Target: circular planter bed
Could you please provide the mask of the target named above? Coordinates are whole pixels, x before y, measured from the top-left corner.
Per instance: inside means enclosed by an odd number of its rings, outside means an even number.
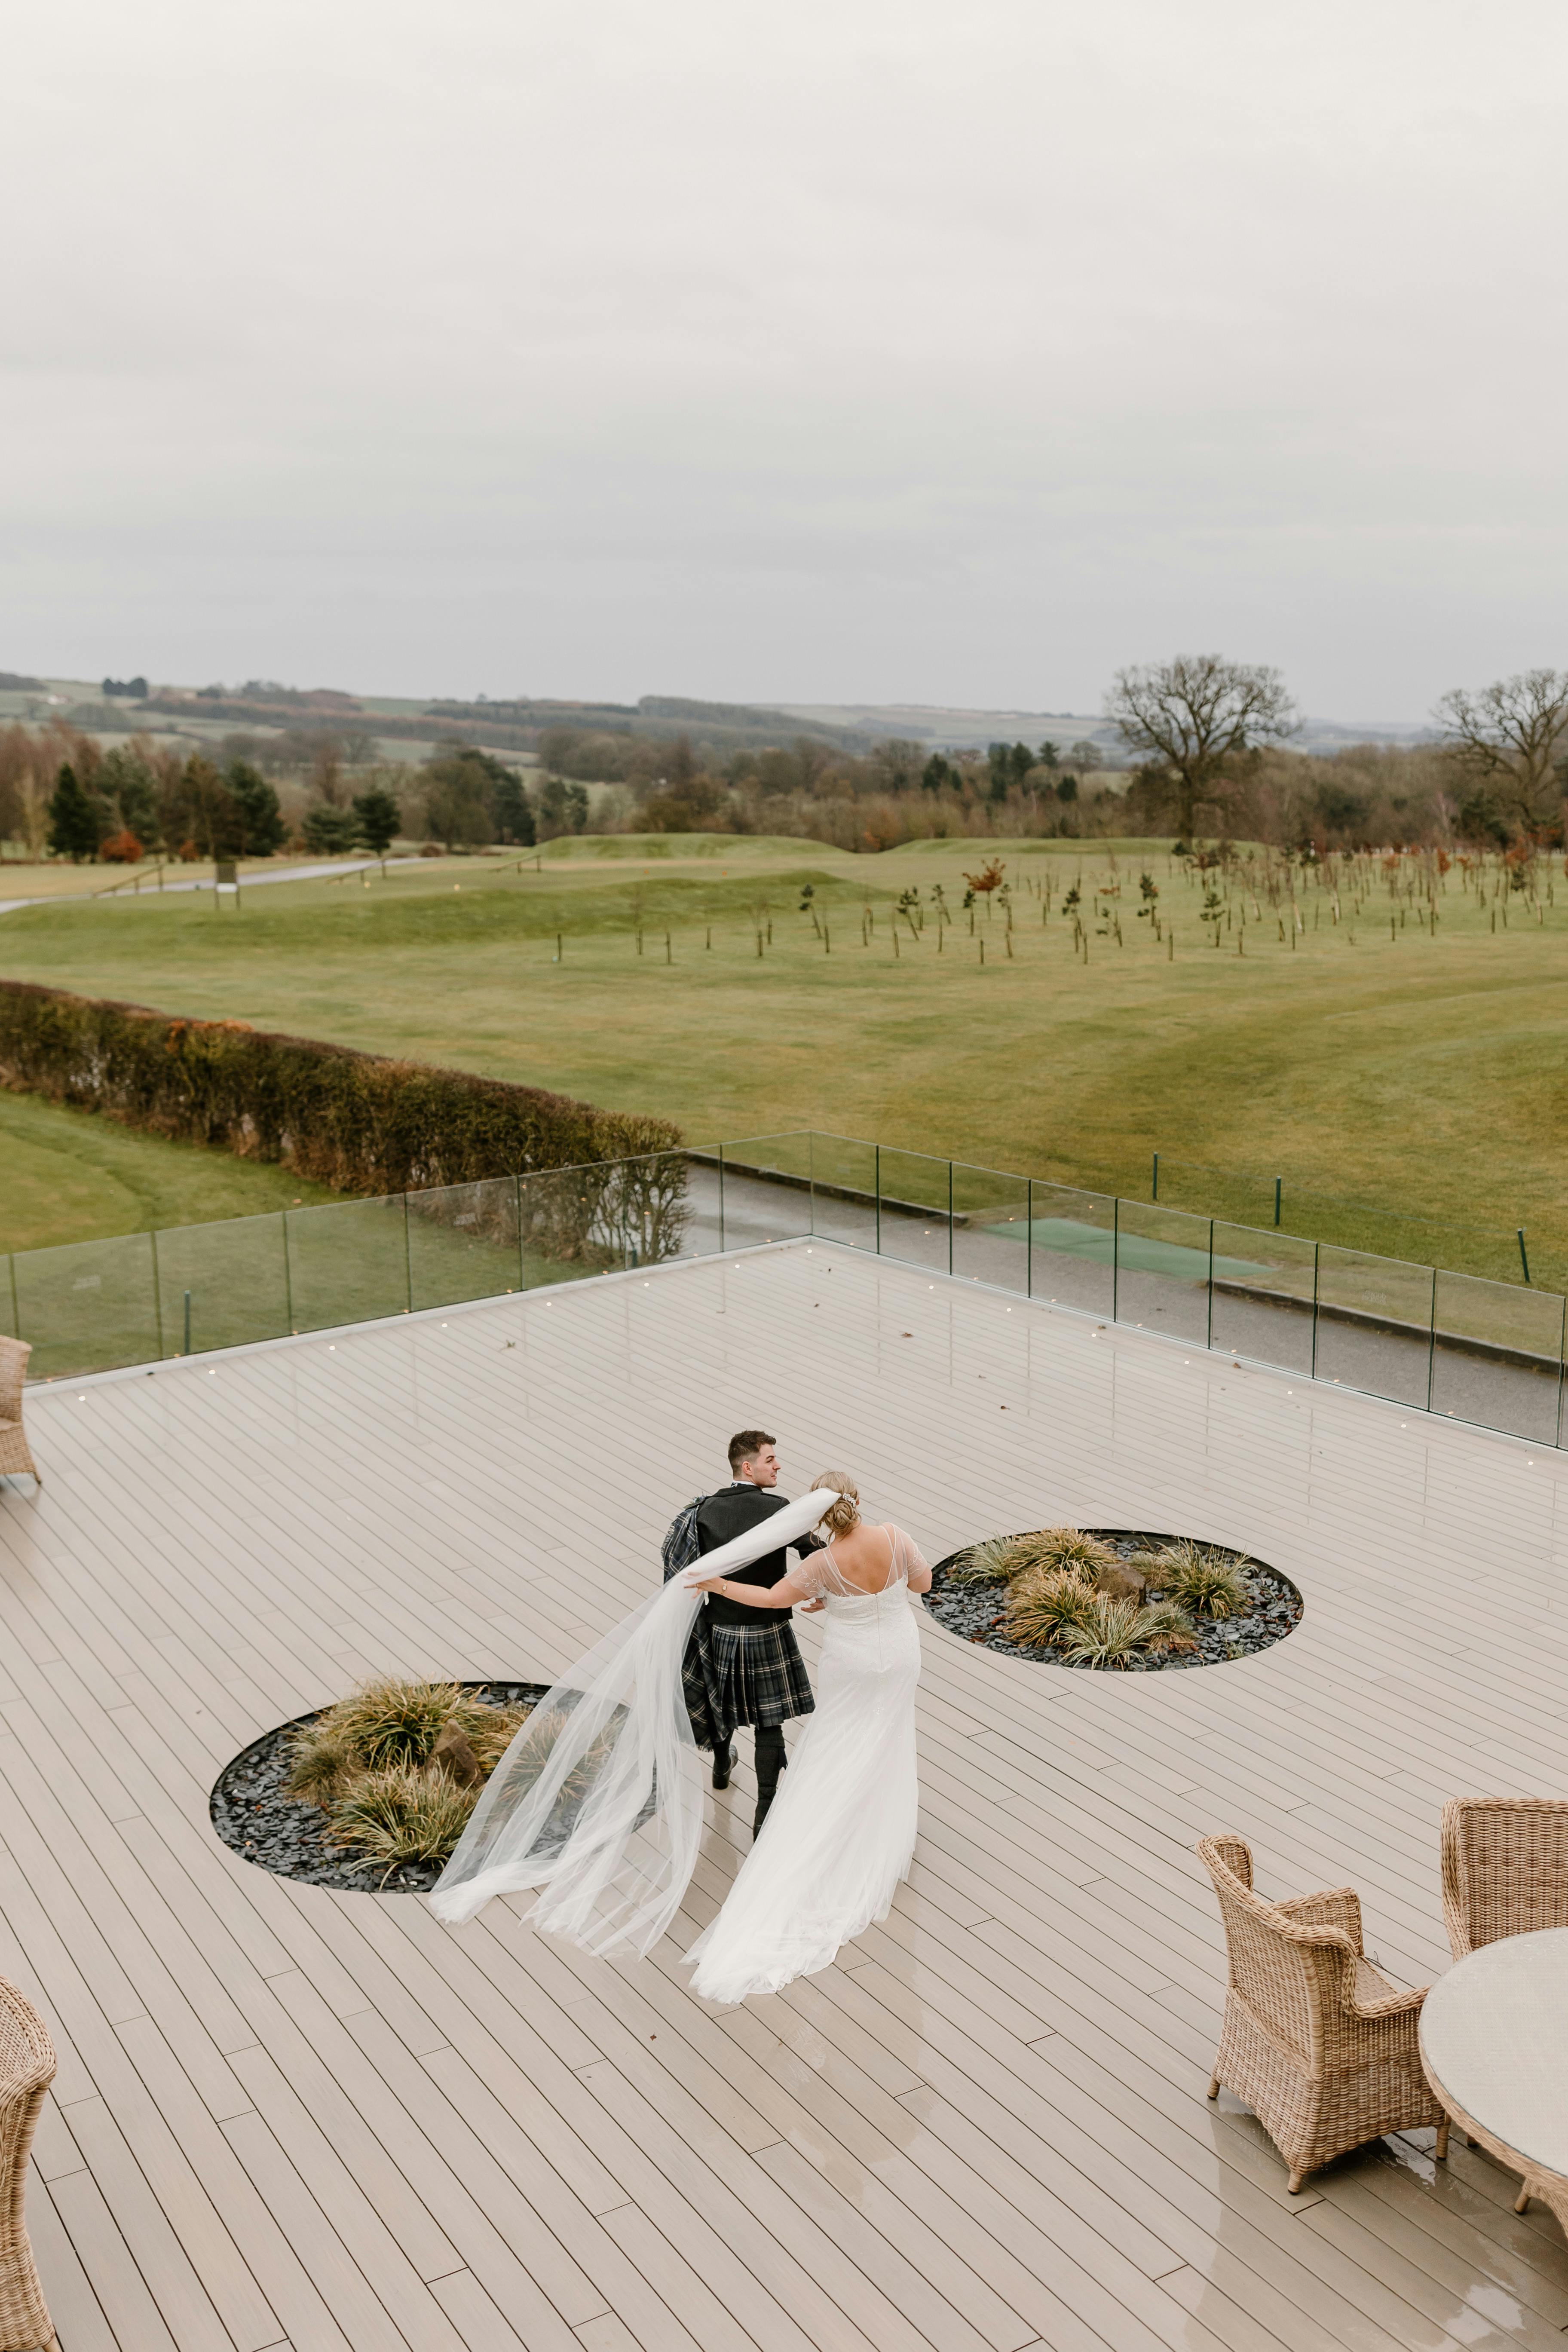
[[[318,1885],[354,1891],[421,1893],[434,1886],[445,1865],[442,1857],[402,1862],[391,1866],[330,1841],[328,1808],[289,1793],[288,1782],[296,1736],[331,1711],[321,1709],[277,1727],[247,1748],[224,1769],[213,1789],[209,1812],[217,1835],[246,1860],[279,1874]],[[547,1685],[535,1683],[468,1682],[460,1687],[480,1704],[499,1708],[530,1708],[545,1696]]]
[[[1005,1559],[1010,1548],[1045,1540],[1047,1536],[1006,1538],[953,1553],[934,1568],[926,1606],[937,1622],[956,1636],[1028,1662],[1082,1671],[1170,1672],[1221,1664],[1258,1654],[1289,1634],[1300,1621],[1303,1606],[1300,1591],[1280,1571],[1243,1553],[1169,1535],[1122,1529],[1089,1528],[1070,1531],[1090,1539],[1102,1554],[1101,1588],[1136,1622],[1146,1603],[1161,1604],[1165,1592],[1160,1563],[1182,1547],[1235,1572],[1228,1614],[1214,1616],[1202,1606],[1185,1606],[1170,1638],[1173,1612],[1165,1608],[1166,1639],[1147,1646],[1129,1646],[1120,1657],[1070,1655],[1068,1633],[1021,1639],[1014,1595],[1026,1585],[1024,1576],[980,1578],[963,1572],[982,1551]],[[1094,1580],[1092,1569],[1084,1570],[1085,1581]]]

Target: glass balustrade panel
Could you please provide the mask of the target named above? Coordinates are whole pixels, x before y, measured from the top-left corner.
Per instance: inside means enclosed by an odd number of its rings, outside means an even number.
[[[1316,1244],[1268,1228],[1254,1228],[1215,1220],[1213,1230],[1213,1282],[1211,1309],[1211,1344],[1218,1349],[1309,1376],[1311,1370]]]

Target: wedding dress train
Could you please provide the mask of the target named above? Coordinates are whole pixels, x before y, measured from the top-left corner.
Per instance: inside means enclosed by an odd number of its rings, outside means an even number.
[[[887,1584],[867,1593],[838,1574],[830,1546],[809,1556],[791,1579],[797,1585],[810,1577],[826,1599],[816,1705],[794,1751],[774,1803],[717,1917],[689,1948],[694,1991],[719,2003],[734,2003],[829,1966],[840,1948],[888,1914],[897,1886],[908,1874],[916,1836],[918,1801],[914,1704],[921,1653],[907,1583],[910,1568],[924,1566],[910,1538],[890,1525],[883,1529],[892,1557]]]
[[[533,1888],[539,1895],[528,1916],[532,1925],[605,1958],[644,1955],[670,1926],[693,1874],[702,1836],[707,1775],[694,1740],[683,1687],[682,1659],[702,1598],[697,1583],[762,1558],[809,1531],[838,1498],[833,1490],[814,1489],[698,1561],[653,1593],[563,1674],[531,1713],[487,1781],[465,1832],[428,1900],[438,1916],[455,1926],[472,1918],[495,1896]]]

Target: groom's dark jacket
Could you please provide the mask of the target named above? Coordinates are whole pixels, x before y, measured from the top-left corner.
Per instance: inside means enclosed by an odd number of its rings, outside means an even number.
[[[752,1528],[786,1505],[788,1497],[739,1480],[706,1499],[698,1515],[696,1526],[701,1553],[710,1552]],[[726,1580],[767,1588],[776,1583],[788,1573],[787,1549],[794,1549],[802,1555],[820,1547],[820,1539],[813,1533],[761,1558],[749,1566],[728,1571]],[[717,1593],[706,1597],[710,1621],[760,1630],[790,1619],[791,1609],[765,1609],[731,1601]]]

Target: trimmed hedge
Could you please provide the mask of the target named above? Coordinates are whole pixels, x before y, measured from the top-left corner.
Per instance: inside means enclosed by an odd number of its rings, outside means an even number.
[[[679,1146],[681,1130],[664,1118],[610,1112],[555,1093],[255,1029],[243,1022],[185,1021],[132,1004],[89,999],[21,982],[0,980],[0,1085],[100,1111],[147,1131],[219,1146],[241,1156],[282,1163],[312,1181],[358,1194],[398,1192],[631,1157]]]

